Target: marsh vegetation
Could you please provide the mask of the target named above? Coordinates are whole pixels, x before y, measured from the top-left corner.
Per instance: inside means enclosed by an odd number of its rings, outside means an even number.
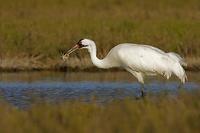
[[[200,124],[200,93],[181,93],[175,97],[164,95],[153,97],[146,97],[145,99],[137,100],[129,98],[122,100],[118,100],[102,105],[97,104],[95,101],[89,103],[85,103],[78,100],[76,101],[66,102],[58,104],[52,106],[52,104],[43,103],[32,105],[32,107],[26,110],[20,110],[1,102],[0,105],[0,111],[1,115],[0,124],[0,132],[11,132],[15,131],[16,133],[31,132],[29,133],[48,132],[58,132],[62,133],[66,132],[83,133],[100,133],[104,132],[106,133],[117,132],[121,133],[123,132],[130,133],[134,132],[143,133],[147,133],[151,132],[156,133],[160,133],[179,132],[186,133],[190,132],[197,133],[200,131],[199,122]]]
[[[99,57],[104,57],[111,48],[117,44],[127,42],[150,44],[166,51],[173,51],[180,54],[186,58],[190,68],[199,69],[200,37],[200,21],[200,2],[197,0],[175,0],[154,0],[150,1],[132,0],[126,0],[122,1],[116,0],[108,0],[104,1],[94,0],[76,0],[78,1],[60,0],[55,1],[53,0],[9,0],[5,1],[1,0],[0,11],[0,59],[1,57],[0,66],[2,70],[7,70],[17,69],[21,70],[44,69],[77,68],[85,69],[92,66],[88,56],[85,52],[79,52],[73,55],[67,63],[60,62],[60,52],[71,47],[73,45],[81,38],[92,38],[97,44]]]

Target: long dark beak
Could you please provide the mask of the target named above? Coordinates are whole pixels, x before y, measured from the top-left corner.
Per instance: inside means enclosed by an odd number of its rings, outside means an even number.
[[[69,56],[69,55],[78,49],[79,49],[79,45],[77,43],[76,45],[66,52],[62,57],[63,60],[66,60]]]

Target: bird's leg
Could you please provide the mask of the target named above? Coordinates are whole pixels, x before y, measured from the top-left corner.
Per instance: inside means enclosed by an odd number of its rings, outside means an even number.
[[[126,70],[131,73],[131,74],[137,78],[141,86],[140,90],[141,94],[141,97],[144,97],[145,95],[144,87],[144,83],[143,74],[139,72],[134,71],[129,67],[127,67]]]
[[[183,87],[183,83],[181,82],[178,86],[178,88],[176,89],[181,90]]]
[[[140,87],[141,97],[143,97],[145,96],[144,86],[144,83],[141,83],[141,89]]]

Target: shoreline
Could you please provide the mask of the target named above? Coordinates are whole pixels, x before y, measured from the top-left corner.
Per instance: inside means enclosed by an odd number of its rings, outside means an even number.
[[[116,68],[104,69],[100,69],[94,66],[90,60],[89,58],[84,58],[80,59],[76,58],[68,58],[70,59],[66,62],[63,61],[59,59],[46,59],[30,58],[26,57],[22,58],[14,57],[16,58],[5,58],[0,60],[0,72],[18,72],[44,71],[61,71],[65,72],[69,71],[74,72],[93,72],[112,71],[124,71],[123,68]],[[184,68],[186,71],[197,72],[195,71],[200,71],[200,57],[189,57],[185,59],[188,64],[188,66]]]

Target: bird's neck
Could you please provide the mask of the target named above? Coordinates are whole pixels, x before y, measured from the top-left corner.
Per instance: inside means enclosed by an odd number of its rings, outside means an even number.
[[[92,45],[94,46],[90,48],[92,49],[89,49],[89,51],[91,58],[93,64],[99,68],[104,68],[104,69],[112,67],[108,64],[108,62],[106,58],[102,59],[97,58],[96,54],[97,56],[97,52],[96,45]]]

